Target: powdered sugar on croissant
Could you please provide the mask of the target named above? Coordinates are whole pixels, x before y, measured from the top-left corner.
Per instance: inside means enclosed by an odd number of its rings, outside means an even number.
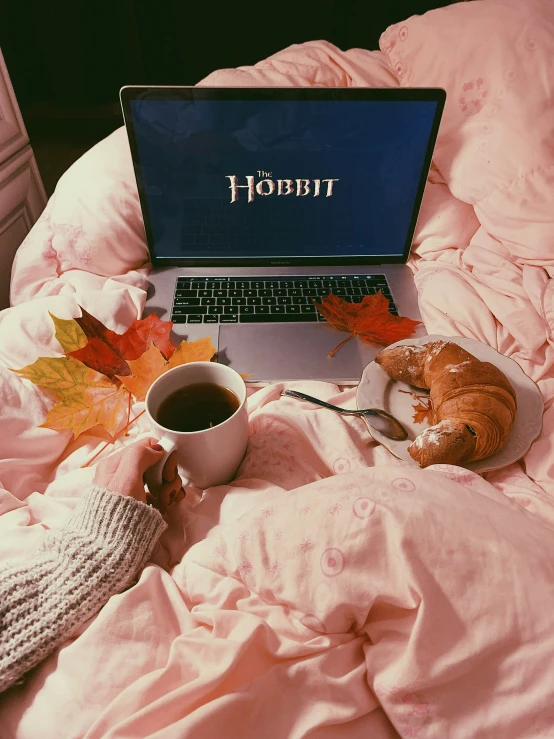
[[[434,464],[464,464],[485,458],[499,451],[509,435],[516,413],[516,399],[514,390],[503,373],[491,363],[482,362],[454,342],[435,341],[422,346],[401,346],[383,350],[375,360],[392,379],[399,380],[419,388],[430,389],[431,411],[431,427],[424,430],[407,450],[422,468]]]
[[[419,435],[408,449],[409,453],[423,468],[433,464],[463,464],[474,453],[476,442],[476,437],[464,422],[444,420],[437,424],[427,428]]]

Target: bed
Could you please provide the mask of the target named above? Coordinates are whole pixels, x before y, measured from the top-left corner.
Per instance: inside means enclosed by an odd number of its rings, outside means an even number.
[[[246,457],[233,483],[208,490],[197,506],[186,500],[171,512],[170,525],[137,583],[111,601],[24,681],[0,696],[1,739],[172,737],[318,737],[539,738],[554,733],[554,288],[554,13],[550,0],[483,0],[434,10],[387,28],[376,51],[340,50],[324,40],[294,45],[251,67],[216,71],[201,82],[208,85],[439,86],[449,95],[410,258],[427,332],[478,339],[515,360],[538,385],[544,400],[543,432],[522,460],[484,476],[445,464],[419,471],[370,440],[362,420],[341,418],[322,409],[306,409],[281,395],[283,383],[270,384],[249,396],[250,438]],[[125,131],[120,129],[89,151],[63,176],[46,209],[16,255],[11,284],[12,307],[0,313],[0,429],[0,559],[27,558],[36,550],[46,530],[65,521],[94,472],[83,465],[105,442],[94,430],[73,441],[71,434],[41,427],[49,402],[40,390],[10,370],[59,353],[48,312],[62,318],[78,317],[80,305],[120,333],[143,311],[148,270],[148,256]],[[356,392],[326,383],[298,382],[287,385],[351,408]],[[149,432],[140,420],[117,447]]]

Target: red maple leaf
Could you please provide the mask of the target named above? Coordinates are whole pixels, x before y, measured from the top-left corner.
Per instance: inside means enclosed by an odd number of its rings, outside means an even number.
[[[147,318],[143,319],[135,320],[124,334],[120,336],[118,347],[124,359],[128,361],[137,359],[153,344],[159,349],[167,361],[171,357],[175,350],[175,346],[170,342],[170,335],[172,328],[172,323],[168,321],[163,321],[154,314],[150,314]]]
[[[75,319],[88,338],[86,346],[69,354],[90,368],[110,377],[131,375],[131,370],[127,361],[138,359],[152,344],[156,345],[167,360],[176,351],[169,338],[172,326],[172,322],[162,321],[154,313],[144,319],[135,320],[123,334],[119,334],[108,329],[97,319],[82,308],[82,316]]]
[[[319,312],[325,317],[329,324],[338,329],[350,333],[349,337],[340,343],[327,355],[333,357],[339,348],[356,336],[385,346],[412,335],[416,327],[420,322],[407,318],[393,315],[389,312],[389,300],[380,292],[372,295],[365,296],[361,303],[351,303],[331,293],[319,303],[314,300],[314,304]]]
[[[83,308],[81,308],[82,316],[75,319],[87,337],[89,342],[82,348],[68,354],[92,369],[110,377],[119,376],[127,376],[131,374],[130,368],[117,347],[121,336],[105,327],[102,323]]]

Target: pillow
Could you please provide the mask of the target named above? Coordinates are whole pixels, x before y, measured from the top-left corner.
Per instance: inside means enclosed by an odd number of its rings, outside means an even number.
[[[554,123],[554,102],[551,86],[554,75],[554,4],[549,0],[481,0],[477,2],[460,3],[409,18],[406,22],[389,27],[379,42],[402,86],[437,86],[446,89],[447,101],[434,160],[456,196],[469,202],[476,202],[498,187],[503,186],[532,169],[554,163],[554,157],[550,145]]]
[[[389,27],[379,42],[402,87],[437,86],[447,90],[447,101],[436,147],[434,160],[454,196],[475,206],[477,216],[487,231],[505,244],[516,259],[544,265],[552,262],[554,201],[554,148],[552,144],[554,125],[554,3],[550,0],[478,0],[440,8]]]
[[[12,272],[11,293],[12,305],[35,297],[61,293],[69,280],[60,277],[75,269],[95,276],[106,277],[124,275],[149,263],[149,258],[128,141],[125,129],[121,127],[88,151],[63,174],[45,210],[16,253]],[[144,278],[136,274],[135,286],[145,288]]]

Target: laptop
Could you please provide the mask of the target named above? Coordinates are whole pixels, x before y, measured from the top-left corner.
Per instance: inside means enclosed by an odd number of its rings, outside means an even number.
[[[421,320],[412,272],[406,266],[446,95],[442,89],[126,87],[120,92],[152,265],[144,316],[153,313],[174,323],[175,340],[194,340],[210,334],[219,359],[257,382],[313,379],[344,383],[357,382],[366,366],[383,347],[355,338],[329,359],[328,352],[346,336],[326,322],[314,305],[331,292],[354,304],[379,291],[388,298],[390,313]],[[416,335],[426,334],[422,325]]]

